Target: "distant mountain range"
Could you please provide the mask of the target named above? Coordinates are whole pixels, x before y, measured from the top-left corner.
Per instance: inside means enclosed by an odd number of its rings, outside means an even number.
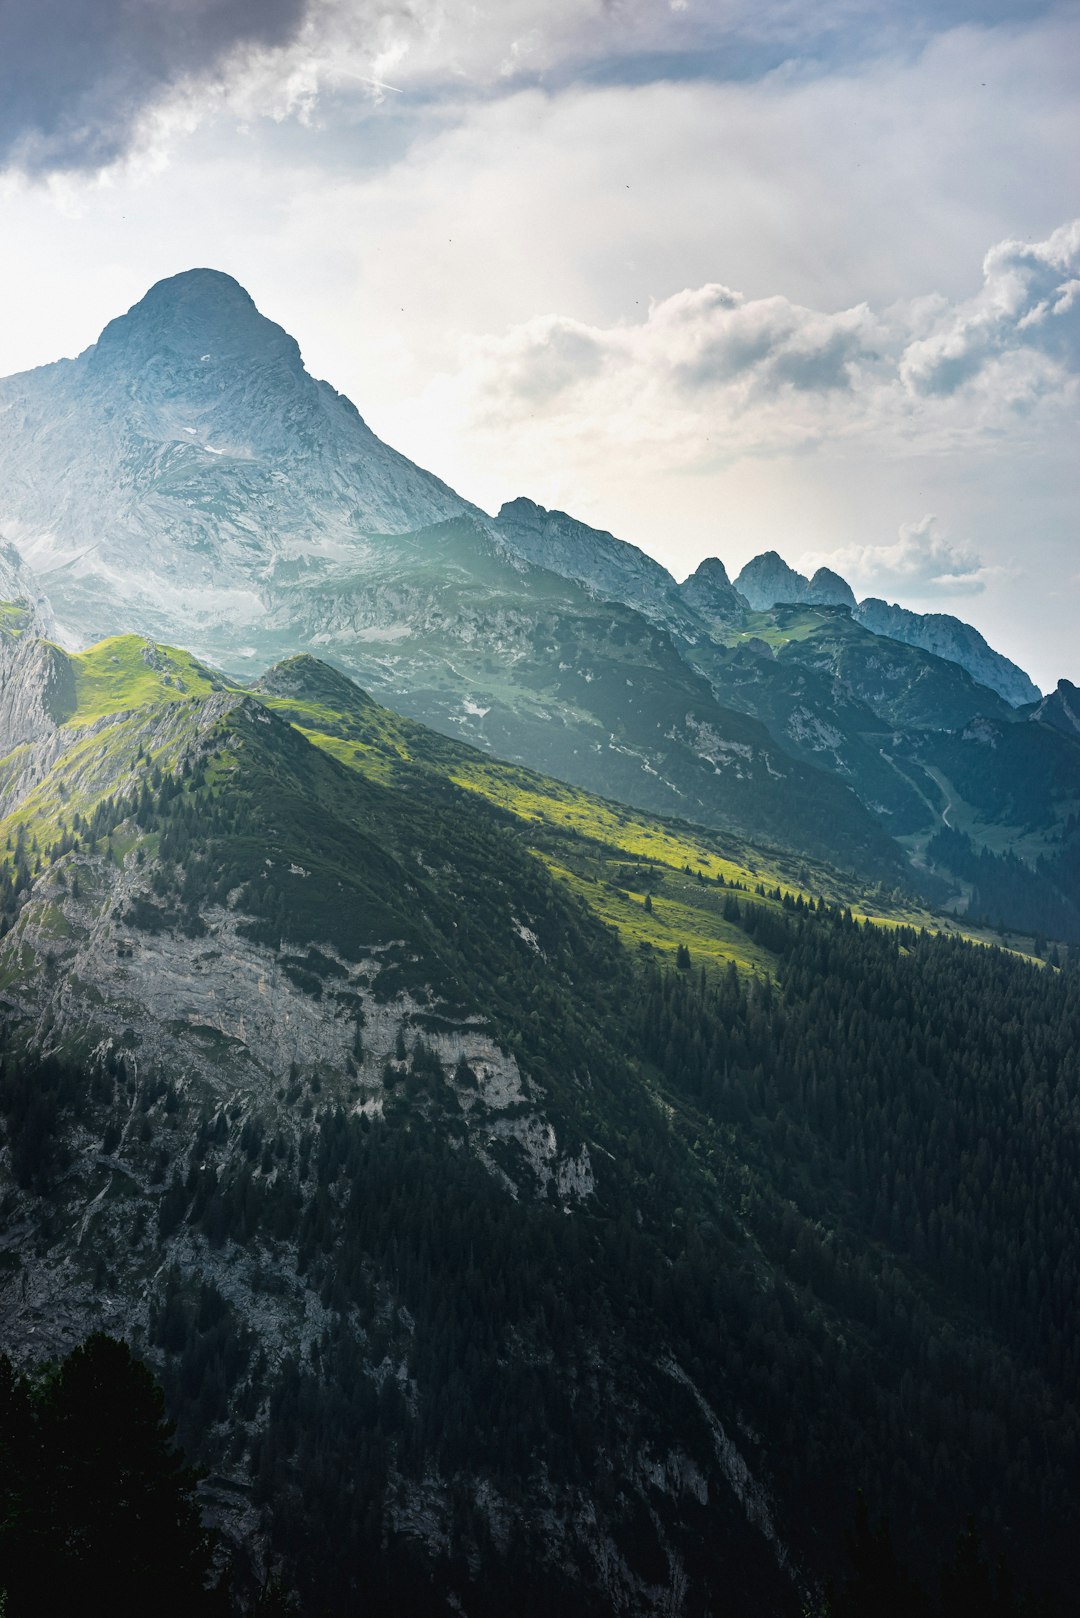
[[[161,282],[80,356],[0,382],[0,534],[7,543],[7,595],[37,598],[68,645],[131,629],[189,645],[232,676],[306,649],[328,658],[409,715],[503,756],[657,812],[680,814],[837,860],[886,885],[914,882],[940,901],[1030,921],[1037,915],[1066,937],[1080,930],[1080,899],[1069,879],[1080,794],[1080,747],[1060,702],[1047,704],[1025,674],[961,620],[862,600],[830,569],[805,579],[772,551],[752,560],[732,583],[720,559],[708,558],[681,584],[637,547],[521,497],[491,518],[376,438],[347,399],[305,372],[297,345],[228,275],[198,269]],[[975,885],[935,835],[953,829],[993,861],[1016,857],[1021,874],[985,864]],[[1016,774],[1029,719],[1040,731],[1036,777]]]

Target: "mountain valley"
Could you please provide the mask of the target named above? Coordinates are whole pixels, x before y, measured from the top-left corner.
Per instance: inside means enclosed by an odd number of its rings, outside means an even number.
[[[715,557],[680,584],[635,546],[520,497],[489,517],[380,441],[230,277],[197,270],[161,283],[81,356],[0,384],[0,1299],[6,1351],[19,1368],[58,1361],[95,1330],[125,1338],[160,1379],[244,1612],[278,1579],[305,1618],[566,1613],[642,1618],[867,1618],[946,1607],[842,1602],[857,1496],[928,1591],[969,1514],[1022,1593],[1001,1618],[1070,1611],[1080,1442],[1080,1216],[1074,1190],[1080,1119],[1080,698],[1067,681],[1046,697],[967,625],[863,601],[826,568],[807,580],[769,552],[732,579]]]
[[[1044,724],[1049,713],[1028,678],[958,620],[862,602],[827,568],[808,580],[768,552],[731,580],[714,557],[681,585],[635,546],[520,498],[491,519],[375,438],[349,402],[305,372],[297,346],[227,275],[196,270],[161,283],[80,357],[0,383],[0,524],[15,575],[11,596],[34,596],[68,645],[131,631],[186,644],[234,677],[305,649],[331,660],[392,707],[501,756],[643,808],[785,843],[980,916],[1080,942],[1080,898],[1072,880],[1074,821],[1080,809],[1080,750],[1069,726],[1034,749],[1056,782],[1051,799],[1017,800],[1010,744],[984,749],[979,774],[1001,772],[973,793],[966,728],[976,721]],[[938,832],[959,827],[972,844],[957,864]],[[971,858],[982,859],[980,883],[970,881]]]

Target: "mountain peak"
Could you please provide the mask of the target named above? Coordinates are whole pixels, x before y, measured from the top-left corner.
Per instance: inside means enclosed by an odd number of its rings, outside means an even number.
[[[127,313],[108,323],[92,352],[97,360],[133,354],[166,354],[195,363],[282,362],[301,369],[300,347],[288,333],[260,313],[249,293],[232,276],[212,268],[195,268],[158,281]]]
[[[539,524],[549,514],[546,509],[528,497],[520,496],[502,504],[495,521],[529,521]]]
[[[768,610],[778,603],[792,603],[804,601],[810,581],[789,566],[774,549],[755,557],[745,565],[735,581],[736,587],[755,611]]]
[[[735,582],[754,610],[770,610],[774,605],[789,603],[829,606],[842,606],[854,611],[856,599],[847,582],[827,566],[819,568],[811,579],[793,569],[774,551],[767,551],[753,558],[742,570]]]
[[[833,570],[824,566],[817,569],[810,580],[808,599],[815,604],[843,606],[854,612],[857,605],[856,598],[850,586],[844,578]]]
[[[692,577],[703,582],[709,582],[722,586],[730,586],[731,582],[725,565],[719,557],[707,556],[699,564]]]
[[[298,699],[337,711],[368,709],[378,706],[366,691],[338,669],[308,653],[301,653],[274,664],[251,688],[258,693],[285,698]]]
[[[747,602],[731,582],[724,564],[720,557],[705,557],[693,573],[679,587],[681,598],[708,621],[728,623],[737,620],[746,609]]]

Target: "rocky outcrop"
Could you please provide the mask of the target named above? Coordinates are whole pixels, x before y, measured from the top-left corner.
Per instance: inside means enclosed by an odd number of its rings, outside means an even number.
[[[872,632],[922,649],[960,665],[980,684],[997,693],[1014,707],[1038,701],[1041,693],[1024,671],[1010,660],[990,647],[982,635],[971,626],[950,615],[917,613],[877,598],[868,598],[859,603],[855,615],[858,621]]]
[[[711,627],[728,626],[739,623],[749,606],[748,601],[731,582],[723,562],[718,557],[706,557],[678,589],[684,602],[690,607]]]
[[[842,577],[827,567],[820,567],[810,579],[793,569],[773,550],[754,558],[741,570],[735,585],[755,611],[767,611],[780,604],[802,604],[856,608],[856,599],[850,587]]]
[[[848,583],[838,574],[826,567],[821,567],[814,574],[808,584],[805,600],[813,605],[842,606],[854,610],[856,606],[856,598]]]
[[[809,581],[793,569],[773,550],[757,556],[745,565],[735,580],[735,587],[746,599],[753,611],[766,611],[780,603],[797,603],[804,600]]]
[[[75,679],[68,657],[52,643],[39,639],[29,631],[0,638],[0,758],[19,745],[45,741],[74,709],[76,700]]]
[[[1048,725],[1076,739],[1080,739],[1080,688],[1066,679],[1060,679],[1055,691],[1040,699],[1026,716],[1030,719]]]
[[[584,585],[593,595],[627,605],[673,628],[683,627],[680,593],[666,568],[638,548],[606,531],[595,529],[561,511],[547,509],[523,497],[503,504],[493,528],[513,552],[535,565]]]

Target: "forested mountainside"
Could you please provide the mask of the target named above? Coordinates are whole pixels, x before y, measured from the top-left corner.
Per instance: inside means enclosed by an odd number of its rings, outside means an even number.
[[[923,910],[888,879],[869,885],[801,852],[635,811],[491,757],[388,711],[323,663],[292,658],[244,690],[187,654],[129,637],[65,655],[14,610],[4,631],[0,776],[4,1340],[23,1366],[64,1353],[95,1328],[127,1338],[162,1378],[187,1451],[210,1470],[202,1498],[254,1571],[276,1567],[307,1612],[799,1614],[842,1569],[857,1487],[920,1578],[931,1579],[968,1513],[1021,1580],[1069,1601],[1076,1508],[1080,973],[1029,958],[1033,940],[1007,935],[1008,950]]]
[[[806,579],[771,552],[754,559],[732,584],[720,559],[709,558],[682,584],[633,544],[522,497],[491,518],[374,436],[350,402],[306,373],[297,344],[226,274],[196,269],[161,282],[78,357],[0,381],[0,534],[11,546],[0,559],[0,593],[38,601],[40,618],[70,646],[129,630],[189,646],[236,678],[314,648],[394,708],[491,753],[644,809],[794,846],[876,881],[899,882],[974,918],[1080,941],[1074,825],[1080,810],[1080,741],[1061,701],[1043,701],[1027,676],[960,620],[862,601],[828,568]],[[1025,790],[1017,770],[1035,757],[1038,789]]]

